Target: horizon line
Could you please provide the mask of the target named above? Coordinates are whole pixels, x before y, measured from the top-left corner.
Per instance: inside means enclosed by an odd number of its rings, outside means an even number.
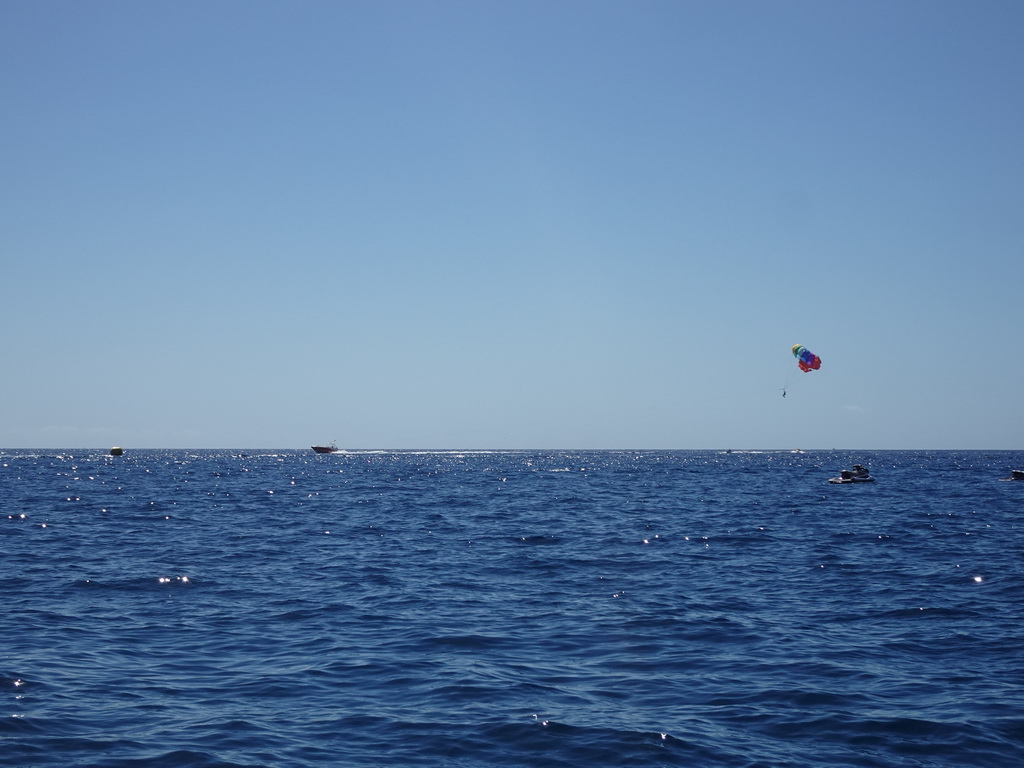
[[[391,448],[339,448],[333,453],[342,454],[420,452],[477,452],[500,453],[541,452],[547,451],[570,452],[720,452],[728,453],[747,452],[773,452],[796,453],[847,451],[872,451],[877,452],[898,451],[1024,451],[1024,448],[969,448],[965,447],[947,448],[875,448],[853,447],[808,448],[752,447],[731,448],[719,447],[691,448],[645,448],[641,447],[593,448],[525,448],[413,447]],[[108,452],[116,448],[125,452],[134,451],[282,451],[305,452],[311,451],[313,447],[197,447],[144,447],[130,448],[122,446],[100,447],[93,446],[61,447],[10,447],[0,448],[0,453],[14,451],[91,451]]]

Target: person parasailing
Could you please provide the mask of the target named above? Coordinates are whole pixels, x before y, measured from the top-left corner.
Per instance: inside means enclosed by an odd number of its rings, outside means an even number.
[[[799,369],[805,373],[820,369],[822,359],[802,345],[793,345],[792,352],[797,361]],[[787,397],[787,391],[791,375],[787,373],[786,381],[784,386],[781,390],[783,399]]]

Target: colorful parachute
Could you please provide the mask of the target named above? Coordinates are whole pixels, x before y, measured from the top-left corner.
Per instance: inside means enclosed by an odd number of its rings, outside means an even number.
[[[808,372],[819,369],[821,364],[821,359],[805,347],[801,345],[795,345],[792,349],[793,355],[797,358],[799,368],[804,372]]]

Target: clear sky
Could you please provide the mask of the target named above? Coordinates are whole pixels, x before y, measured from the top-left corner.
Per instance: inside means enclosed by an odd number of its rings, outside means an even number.
[[[0,352],[0,447],[298,448],[335,439],[344,448],[1024,448],[1024,2],[961,0],[514,0],[173,0],[3,0],[0,4]],[[789,349],[799,342],[823,357],[821,371],[801,374]]]

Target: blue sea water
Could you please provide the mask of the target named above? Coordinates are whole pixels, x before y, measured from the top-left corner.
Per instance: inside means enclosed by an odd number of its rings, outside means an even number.
[[[1024,483],[999,481],[1024,464],[1024,452],[489,452],[129,451],[120,459],[95,451],[0,451],[0,766],[203,768],[350,766],[671,766],[739,768],[1024,766]],[[868,464],[877,483],[830,486],[826,480],[854,462]]]

